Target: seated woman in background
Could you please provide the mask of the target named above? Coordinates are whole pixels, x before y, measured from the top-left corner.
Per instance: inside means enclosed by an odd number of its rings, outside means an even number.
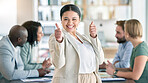
[[[115,69],[112,64],[108,61],[109,64],[106,67],[107,71],[106,72],[111,75],[115,75],[121,77],[127,78],[128,79],[132,79],[137,83],[144,83],[148,82],[148,48],[147,44],[143,41],[142,41],[141,37],[142,39],[142,33],[143,35],[142,30],[143,32],[141,24],[138,20],[134,19],[132,19],[127,21],[126,20],[125,27],[125,36],[126,40],[131,41],[134,47],[132,53],[130,60],[130,68],[125,68]]]
[[[22,60],[24,64],[24,69],[33,69],[46,68],[50,67],[51,63],[50,64],[50,59],[42,61],[44,62],[42,63],[32,63],[33,61],[33,56],[35,56],[34,54],[35,52],[33,50],[36,45],[38,45],[38,43],[41,39],[44,34],[42,32],[42,27],[41,23],[33,21],[28,21],[23,24],[21,25],[26,28],[28,32],[28,37],[27,41],[21,49],[20,55],[21,55]]]

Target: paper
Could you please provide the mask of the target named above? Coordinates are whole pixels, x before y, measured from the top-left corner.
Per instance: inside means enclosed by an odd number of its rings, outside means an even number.
[[[26,82],[42,82],[46,81],[51,82],[51,78],[29,78],[25,79],[21,79],[21,81]]]
[[[101,78],[101,79],[103,82],[106,81],[125,81],[125,78]]]
[[[103,78],[111,78],[113,77],[105,72],[99,72],[99,73],[102,79]]]
[[[45,75],[46,76],[53,77],[54,71],[52,71],[52,69],[50,73]]]
[[[101,80],[104,82],[111,81],[125,81],[127,79],[123,78],[113,78],[113,76],[108,74],[105,72],[99,72],[100,76],[101,76]]]

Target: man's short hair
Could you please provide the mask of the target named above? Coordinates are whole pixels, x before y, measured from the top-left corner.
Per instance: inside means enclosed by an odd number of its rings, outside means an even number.
[[[116,21],[116,25],[121,26],[123,31],[124,31],[124,25],[126,20],[122,20],[120,21]]]

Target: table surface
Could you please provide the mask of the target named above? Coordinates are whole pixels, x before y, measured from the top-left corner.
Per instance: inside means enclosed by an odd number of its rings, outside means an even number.
[[[15,80],[9,81],[5,79],[1,79],[0,82],[1,83],[25,83],[23,81],[19,80]],[[114,81],[102,82],[105,83],[135,83],[131,80],[127,80],[123,81]],[[51,75],[48,75],[44,77],[37,77],[33,79],[44,78],[52,79],[53,71],[53,69],[50,74]],[[25,82],[28,83],[51,83],[51,81],[45,81],[47,82],[43,81],[45,82]],[[101,72],[100,75],[102,77],[106,76],[106,72]],[[104,76],[104,74],[105,74],[105,75]],[[108,76],[108,75],[107,74],[107,76]]]
[[[20,80],[16,80],[8,81],[9,80],[2,79],[0,82],[1,83],[24,83],[24,82]],[[131,80],[127,80],[123,81],[115,81],[103,82],[101,83],[135,83]],[[25,82],[28,83],[51,83],[51,81],[47,81],[45,82]],[[46,78],[51,78],[52,80],[52,77],[43,77]],[[40,76],[39,78],[41,78]]]
[[[25,83],[23,81],[19,80],[8,81],[4,80],[6,81],[0,81],[0,83]],[[118,81],[106,82],[101,82],[104,83],[132,83],[128,81],[130,80],[125,80],[127,81]],[[50,82],[25,82],[28,83],[52,83]]]

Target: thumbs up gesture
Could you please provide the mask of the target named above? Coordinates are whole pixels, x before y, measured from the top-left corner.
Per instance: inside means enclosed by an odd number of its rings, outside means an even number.
[[[94,21],[92,21],[89,27],[90,36],[94,38],[97,36],[97,31],[96,27],[93,22]]]
[[[63,39],[62,34],[62,32],[57,23],[55,24],[57,28],[55,31],[55,37],[58,42],[61,43]]]

